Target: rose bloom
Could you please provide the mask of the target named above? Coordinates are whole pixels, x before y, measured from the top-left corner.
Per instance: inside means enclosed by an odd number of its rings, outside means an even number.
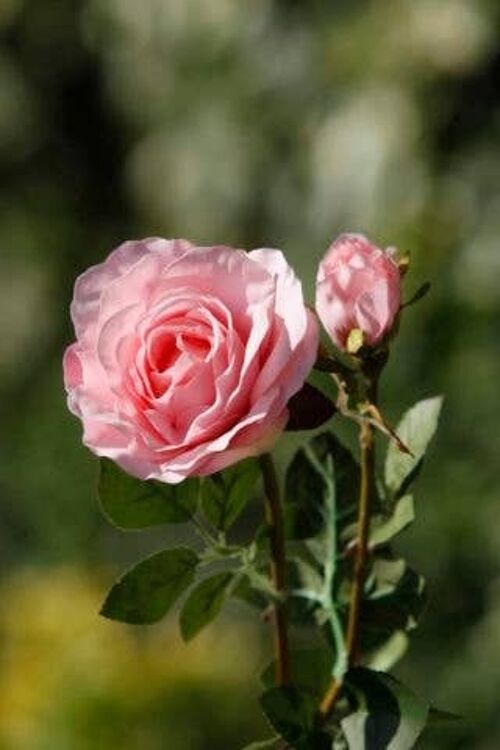
[[[346,349],[350,331],[359,330],[363,333],[363,343],[372,346],[378,344],[390,330],[401,306],[401,279],[398,267],[387,250],[383,250],[370,243],[365,236],[357,234],[343,234],[330,246],[319,266],[317,277],[316,298],[316,308],[321,321],[335,344],[342,349]]]
[[[141,478],[176,483],[191,475],[208,475],[246,457],[268,451],[288,420],[287,401],[301,388],[316,358],[318,341],[318,325],[314,315],[304,305],[301,284],[279,250],[259,249],[248,253],[223,246],[197,247],[186,241],[154,238],[126,242],[111,253],[104,263],[90,268],[77,279],[71,310],[77,340],[67,348],[64,358],[64,376],[70,410],[83,421],[83,441],[95,454],[113,459],[126,471]]]

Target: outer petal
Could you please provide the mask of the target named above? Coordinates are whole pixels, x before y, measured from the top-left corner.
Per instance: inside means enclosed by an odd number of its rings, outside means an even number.
[[[275,312],[278,320],[274,326],[274,336],[269,355],[260,372],[254,390],[254,395],[260,394],[277,382],[282,384],[283,397],[286,403],[290,397],[300,389],[316,360],[319,340],[319,326],[315,315],[305,306],[301,283],[281,251],[272,249],[260,249],[249,252],[249,256],[269,271],[274,277],[276,285]]]

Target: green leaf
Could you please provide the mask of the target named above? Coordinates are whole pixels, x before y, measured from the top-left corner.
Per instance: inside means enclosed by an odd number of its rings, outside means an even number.
[[[274,738],[260,742],[255,742],[248,745],[242,750],[271,750],[275,748],[278,748],[280,740],[279,738]]]
[[[314,730],[316,707],[316,702],[311,694],[291,686],[274,687],[267,690],[261,697],[261,706],[272,727],[285,739],[297,748],[300,742],[304,742]]]
[[[133,624],[148,624],[158,621],[168,612],[178,598],[192,583],[199,558],[193,550],[185,547],[181,547],[170,550],[161,551],[147,558],[125,573],[123,577],[112,587],[101,609],[101,614],[107,618]]]
[[[307,444],[307,449],[302,448],[297,452],[288,469],[286,477],[285,507],[284,512],[286,537],[293,539],[308,539],[320,533],[324,526],[325,513],[324,511],[325,485],[323,477],[312,464],[307,455],[308,450],[313,452],[318,462],[325,466],[330,458],[335,470],[335,483],[339,514],[347,518],[349,513],[355,514],[359,489],[359,467],[349,450],[342,445],[333,434],[325,432],[314,438]]]
[[[316,719],[317,699],[311,694],[294,686],[270,688],[261,697],[261,705],[266,716],[271,725],[288,744],[296,750],[332,750],[332,738],[323,732],[316,728]]]
[[[427,601],[425,580],[401,559],[391,560],[380,558],[375,559],[368,582],[369,589],[368,596],[364,599],[361,614],[361,637],[364,651],[370,651],[380,646],[397,630],[409,631],[415,628]]]
[[[366,664],[370,669],[378,671],[390,671],[400,660],[405,654],[409,645],[409,636],[403,631],[398,630],[391,635],[379,646],[371,653],[365,657]]]
[[[405,495],[397,499],[390,515],[386,516],[381,514],[374,515],[371,519],[370,525],[369,544],[370,548],[384,545],[408,527],[415,519],[414,501],[412,495]],[[344,529],[341,538],[344,543],[355,539],[357,531],[357,524],[355,523]]]
[[[419,402],[406,413],[396,428],[396,432],[405,445],[409,448],[413,455],[409,455],[400,451],[393,441],[389,443],[385,467],[385,480],[387,485],[392,492],[402,494],[408,487],[413,474],[418,472],[419,466],[424,456],[429,443],[436,431],[443,401],[442,397],[434,397]]]
[[[233,574],[229,572],[222,572],[204,580],[191,591],[181,610],[180,617],[181,633],[184,641],[188,641],[195,637],[202,629],[216,618],[220,611],[227,593],[227,589],[233,578]]]
[[[210,523],[221,531],[226,531],[231,527],[252,497],[255,485],[260,474],[258,462],[253,459],[247,459],[224,471],[206,478],[202,481],[202,501],[203,509]]]
[[[322,694],[329,684],[331,680],[332,654],[325,648],[294,650],[290,654],[291,682],[302,690],[308,690],[312,693]],[[275,686],[276,664],[275,659],[262,671],[261,680],[264,686],[268,688]]]
[[[262,589],[252,585],[252,582],[246,574],[231,592],[231,596],[244,602],[250,606],[259,610],[266,610],[270,604],[270,597],[265,595]]]
[[[397,500],[390,517],[378,516],[374,516],[371,525],[369,541],[370,547],[374,547],[384,545],[412,524],[415,519],[415,513],[413,497],[410,495],[404,495]]]
[[[101,459],[98,489],[100,503],[103,513],[110,522],[117,527],[125,530],[142,529],[150,526],[167,523],[179,523],[189,521],[196,509],[199,487],[199,479],[188,479],[177,485],[166,484],[150,480],[140,480],[125,473],[114,463],[107,459]]]
[[[349,671],[345,683],[354,693],[358,701],[358,710],[341,720],[342,728],[350,750],[411,750],[415,745],[426,724],[429,710],[429,706],[418,698],[407,688],[390,675],[369,670],[365,668],[356,668]]]

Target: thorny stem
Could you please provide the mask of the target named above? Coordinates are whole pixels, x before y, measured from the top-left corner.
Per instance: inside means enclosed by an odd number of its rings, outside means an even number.
[[[282,599],[274,604],[274,634],[277,659],[276,666],[276,682],[278,686],[287,685],[290,680],[290,664],[288,634],[285,609],[283,600],[286,588],[286,562],[283,523],[279,485],[273,461],[270,454],[265,454],[259,458],[263,477],[266,500],[266,519],[270,532],[270,550],[271,554],[270,575],[273,586]]]

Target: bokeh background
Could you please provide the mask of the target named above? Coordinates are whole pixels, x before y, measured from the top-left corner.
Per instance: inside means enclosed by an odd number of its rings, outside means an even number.
[[[124,239],[157,234],[249,247],[281,246],[304,279],[311,300],[315,266],[331,239],[345,229],[364,231],[379,243],[412,251],[408,293],[429,278],[433,294],[406,315],[384,387],[384,405],[391,418],[416,399],[443,391],[446,403],[441,429],[419,485],[417,523],[402,539],[403,550],[429,580],[431,599],[425,618],[399,671],[414,688],[440,706],[468,717],[457,728],[421,742],[428,750],[497,750],[500,745],[500,499],[498,490],[500,395],[500,3],[496,0],[140,0],[0,0],[0,750],[160,750],[229,750],[265,734],[257,707],[255,679],[268,651],[266,635],[247,612],[234,607],[193,646],[182,646],[173,622],[142,631],[101,620],[96,613],[108,583],[120,568],[163,540],[162,534],[118,534],[99,515],[95,501],[95,462],[81,446],[79,425],[66,411],[61,379],[61,353],[71,338],[68,307],[74,277]]]

